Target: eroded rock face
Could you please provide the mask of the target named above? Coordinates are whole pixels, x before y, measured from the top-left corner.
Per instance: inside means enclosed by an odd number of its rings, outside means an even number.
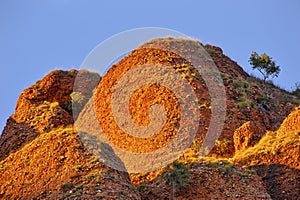
[[[92,94],[92,90],[100,79],[100,75],[86,71],[82,71],[72,70],[68,71],[56,70],[50,73],[40,80],[23,91],[20,95],[17,102],[15,112],[8,120],[0,139],[0,160],[7,156],[9,152],[14,151],[35,138],[42,133],[48,132],[56,128],[73,124],[72,100],[74,101],[73,89],[76,78],[80,76],[80,83],[76,83],[76,94],[85,97],[80,102],[76,101],[76,106],[82,108]]]
[[[74,81],[76,77],[77,71],[73,70],[69,71],[55,70],[46,76],[42,79],[38,81],[33,85],[23,91],[19,97],[18,101],[16,105],[16,110],[12,117],[19,123],[24,123],[37,129],[46,128],[48,124],[54,124],[54,126],[71,124],[73,122],[71,114],[67,108],[71,101],[70,95],[73,90]],[[42,115],[46,115],[50,112],[52,112],[51,116],[56,114],[57,118],[61,118],[61,120],[58,120],[53,123],[49,119],[52,117]],[[33,120],[36,116],[41,116],[36,124],[32,124]]]
[[[52,72],[36,83],[23,91],[18,100],[15,113],[9,118],[0,139],[0,157],[3,161],[0,165],[1,182],[0,185],[0,198],[26,198],[30,199],[35,198],[53,199],[68,198],[98,199],[104,196],[115,199],[121,197],[127,199],[139,199],[139,194],[131,184],[128,174],[125,172],[119,172],[102,164],[87,151],[81,142],[77,132],[72,128],[74,120],[72,114],[72,98],[76,100],[76,95],[81,95],[87,98],[77,102],[76,106],[83,106],[92,93],[92,89],[98,82],[100,78],[99,75],[85,71],[76,72],[76,70],[66,71],[57,70]],[[79,74],[81,82],[76,85],[76,94],[72,96],[74,84],[77,76]],[[18,177],[13,175],[18,173]]]
[[[41,133],[49,131],[54,128],[61,126],[65,126],[73,123],[72,113],[67,108],[71,101],[70,95],[73,90],[73,86],[77,71],[75,70],[67,71],[57,70],[52,72],[22,92],[18,99],[15,112],[8,120],[0,139],[0,151],[1,153],[0,158],[2,159],[8,155],[12,151],[16,150],[25,144],[37,137]]]
[[[148,48],[161,49],[168,49],[172,52],[173,48],[185,50],[191,49],[200,44],[207,52],[221,73],[226,92],[227,100],[226,98],[227,112],[226,119],[223,130],[219,139],[221,141],[228,141],[225,151],[219,152],[217,146],[210,154],[223,157],[232,157],[235,151],[233,138],[234,131],[248,121],[256,122],[259,130],[277,130],[282,122],[295,106],[299,105],[300,99],[298,99],[284,91],[270,84],[266,84],[259,80],[248,75],[237,62],[234,61],[224,54],[221,48],[210,45],[203,45],[198,41],[186,41],[183,39],[177,39],[168,38],[166,39],[154,39],[140,46],[138,49]],[[196,136],[201,142],[203,134],[205,134],[208,127],[207,123],[210,119],[211,115],[205,114],[200,117],[203,124],[200,124],[198,133]],[[203,111],[211,105],[209,93],[207,91],[201,90],[199,95],[202,102],[200,106]],[[147,59],[155,60],[155,53]],[[198,88],[206,88],[200,85]],[[261,134],[256,137],[261,137]],[[254,139],[253,142],[258,140]],[[128,61],[130,59],[124,59]]]
[[[237,152],[238,151],[244,150],[255,145],[261,138],[265,133],[266,129],[261,125],[257,123],[250,121],[249,121],[245,123],[240,127],[234,131],[234,135],[233,135],[235,151]]]
[[[140,195],[132,184],[127,173],[118,171],[107,166],[101,162],[85,149],[79,138],[78,132],[70,126],[65,128],[59,128],[40,135],[30,142],[30,145],[26,145],[17,151],[12,153],[0,163],[0,199],[103,199],[118,199],[120,198],[134,200],[140,199]]]
[[[279,133],[297,132],[299,132],[300,130],[300,106],[299,106],[295,108],[293,112],[291,112],[288,116],[283,122],[279,129],[278,130]]]

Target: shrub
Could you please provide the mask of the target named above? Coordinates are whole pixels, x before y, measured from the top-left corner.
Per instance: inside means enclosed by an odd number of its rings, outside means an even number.
[[[249,83],[241,79],[237,79],[232,82],[233,90],[239,94],[239,97],[236,99],[235,104],[236,106],[240,108],[253,107],[254,105],[250,98],[248,97],[250,96],[252,91],[251,87]]]
[[[269,98],[268,98],[261,96],[257,98],[257,102],[260,103],[260,104],[269,102]]]
[[[292,94],[300,98],[300,82],[296,82],[298,83],[295,83],[295,88],[292,92]]]
[[[72,189],[74,186],[74,184],[70,182],[66,183],[65,183],[60,186],[61,190],[65,192]]]
[[[233,165],[232,163],[228,163],[226,164],[222,167],[221,165],[218,169],[219,171],[224,174],[228,174],[232,171]]]
[[[147,187],[147,184],[143,184],[145,183],[138,185],[137,188],[138,191],[141,191]]]
[[[187,170],[187,166],[185,166],[182,162],[178,162],[174,161],[171,167],[169,166],[167,171],[162,175],[162,177],[166,182],[167,185],[172,186],[172,199],[174,199],[175,193],[175,188],[176,186],[180,188],[188,184],[190,176],[191,176],[191,172]]]

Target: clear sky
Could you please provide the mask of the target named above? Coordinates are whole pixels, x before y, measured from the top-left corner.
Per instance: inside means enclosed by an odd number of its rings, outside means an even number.
[[[299,49],[300,43],[300,0],[281,1],[275,0],[250,0],[246,1],[236,0],[219,1],[215,0],[206,1],[176,0],[127,1],[73,0],[0,0],[0,65],[1,69],[0,78],[0,130],[2,130],[8,117],[13,113],[18,96],[22,91],[54,69],[64,69],[79,68],[84,59],[93,48],[102,41],[115,34],[130,29],[144,27],[160,27],[173,29],[198,39],[204,43],[209,43],[221,47],[226,55],[238,62],[248,73],[259,74],[251,70],[248,61],[251,51],[255,50],[259,53],[267,52],[281,67],[280,77],[273,81],[281,87],[290,90],[296,82],[300,81],[299,75],[300,69]]]

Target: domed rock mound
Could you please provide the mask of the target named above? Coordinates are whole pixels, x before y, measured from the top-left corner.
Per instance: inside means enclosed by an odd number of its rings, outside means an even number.
[[[195,91],[199,105],[205,105],[202,109],[200,115],[205,119],[199,127],[198,134],[203,134],[208,126],[210,115],[209,104],[210,100],[207,89],[200,76],[187,60],[172,52],[151,48],[141,48],[136,50],[112,67],[101,80],[98,86],[95,98],[95,103],[98,120],[104,132],[107,136],[115,145],[123,148],[128,151],[140,153],[150,152],[163,147],[169,143],[177,133],[180,126],[181,111],[188,108],[196,101],[192,100],[190,105],[186,104],[179,106],[178,94],[184,94],[186,89],[177,83],[175,78],[169,81],[167,76],[159,74],[170,69],[174,69],[179,74],[180,79],[184,79],[189,83],[191,88]],[[129,119],[140,126],[150,126],[151,120],[157,118],[161,114],[151,114],[150,107],[158,104],[164,107],[166,114],[166,122],[158,132],[149,137],[142,136],[140,137],[134,137],[122,130],[116,121],[116,115],[113,111],[114,101],[113,93],[129,87],[135,87],[140,84],[140,87],[134,89],[128,98],[129,102],[123,102],[126,97],[120,97],[122,94],[114,95],[121,98],[114,104],[129,103]],[[153,78],[153,82],[142,84],[139,83],[150,73]],[[159,126],[155,123],[152,129],[150,128],[144,133],[146,134]],[[122,119],[124,127],[130,123]],[[120,86],[122,87],[116,90],[117,84],[128,84]],[[135,75],[131,75],[132,70],[137,70]],[[173,90],[163,85],[172,85]],[[128,79],[124,79],[127,72],[129,73]],[[160,84],[160,77],[163,79],[164,83]],[[140,79],[135,79],[136,76],[140,76]],[[123,82],[121,82],[121,78],[124,78]],[[120,117],[127,117],[126,113],[125,115]],[[190,132],[187,128],[186,133]],[[183,98],[189,98],[188,95]]]

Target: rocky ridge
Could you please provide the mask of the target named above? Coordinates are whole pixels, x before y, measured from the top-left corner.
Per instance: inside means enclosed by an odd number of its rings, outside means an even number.
[[[129,70],[132,63],[137,64],[152,62],[162,63],[175,68],[189,78],[189,83],[193,85],[198,96],[201,116],[204,121],[201,125],[191,148],[179,160],[188,166],[188,170],[193,173],[188,185],[175,192],[176,199],[229,198],[295,199],[299,193],[296,187],[299,183],[299,108],[294,108],[300,104],[299,98],[270,84],[265,84],[261,81],[248,75],[238,64],[226,56],[220,48],[192,41],[178,40],[168,38],[150,41],[140,47],[111,68],[111,73],[119,69]],[[76,99],[76,109],[81,110],[92,95],[93,89],[101,78],[97,75],[89,72],[79,72],[75,70],[65,71],[57,70],[52,72],[36,83],[23,91],[18,100],[15,113],[9,118],[0,139],[0,198],[5,199],[21,198],[26,199],[51,199],[55,198],[70,199],[168,199],[170,195],[170,187],[166,185],[161,176],[167,169],[163,169],[144,174],[130,174],[109,168],[101,160],[95,159],[82,143],[79,134],[73,127],[73,123],[77,116],[73,116],[72,100]],[[174,43],[176,48],[189,49],[192,45],[201,44],[209,54],[220,71],[226,88],[227,102],[226,122],[222,133],[207,161],[198,158],[199,151],[196,144],[201,142],[209,122],[210,112],[210,98],[201,77],[194,73],[191,65],[174,54],[158,50],[160,45],[174,47]],[[135,119],[137,123],[146,123],[148,117],[143,114],[154,101],[161,102],[165,101],[165,107],[171,106],[168,102],[171,96],[161,88],[156,86],[152,86],[148,88],[143,88],[135,96],[136,100],[143,99],[145,106],[137,109],[133,103],[131,112],[137,114]],[[85,82],[92,88],[76,88],[76,93],[72,92],[76,76],[86,76]],[[162,96],[152,100],[146,90],[155,91]],[[168,129],[176,129],[176,119],[170,127],[165,128],[165,136],[170,139]],[[170,114],[173,118],[177,116],[178,111],[174,109]],[[115,138],[116,145],[120,138]],[[222,183],[219,187],[215,186]]]

